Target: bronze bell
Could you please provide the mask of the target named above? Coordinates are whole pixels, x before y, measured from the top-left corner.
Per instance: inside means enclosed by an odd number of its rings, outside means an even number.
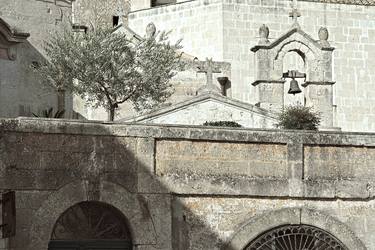
[[[300,88],[299,89],[298,81],[293,78],[292,79],[290,82],[290,87],[288,93],[288,94],[292,94],[294,95],[302,92]]]

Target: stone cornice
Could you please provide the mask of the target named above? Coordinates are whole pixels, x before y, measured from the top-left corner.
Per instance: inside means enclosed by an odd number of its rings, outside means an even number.
[[[306,87],[310,85],[333,85],[336,83],[333,81],[307,81],[301,85],[304,87]]]
[[[310,42],[315,45],[318,49],[323,50],[329,51],[333,51],[335,49],[332,47],[326,47],[319,43],[319,41],[315,40],[309,35],[300,28],[298,27],[294,27],[287,32],[271,43],[270,44],[258,45],[255,46],[250,49],[252,52],[256,52],[261,49],[266,50],[272,49],[281,43],[295,33],[299,33],[300,34]]]
[[[223,141],[275,143],[280,143],[284,144],[290,142],[292,137],[298,138],[298,141],[307,145],[325,145],[330,146],[334,145],[349,146],[360,146],[375,147],[375,133],[361,132],[320,131],[287,130],[275,129],[226,128],[185,125],[158,125],[134,123],[120,123],[96,121],[69,120],[61,119],[35,118],[22,117],[13,119],[0,119],[0,134],[6,131],[10,132],[31,133],[64,134],[97,135],[98,136],[115,136],[155,138],[168,138],[198,140]]]
[[[251,84],[251,85],[256,86],[261,83],[270,83],[283,84],[287,81],[285,80],[257,80],[252,83]]]
[[[26,40],[30,35],[29,33],[19,32],[11,28],[9,24],[2,19],[0,17],[0,46],[8,48],[13,45],[16,44],[25,42]]]

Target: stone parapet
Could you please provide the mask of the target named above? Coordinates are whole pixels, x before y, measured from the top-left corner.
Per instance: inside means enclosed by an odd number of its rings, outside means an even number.
[[[94,161],[99,166],[98,173],[104,171],[103,178],[121,182],[130,190],[154,193],[204,194],[260,196],[321,198],[358,198],[365,199],[374,197],[375,176],[372,169],[375,164],[375,134],[369,133],[319,132],[285,130],[272,130],[213,128],[197,126],[162,126],[154,125],[72,121],[64,120],[20,118],[1,120],[1,142],[3,146],[1,166],[3,167],[4,188],[16,188],[55,189],[75,176],[87,176],[90,162]],[[146,150],[142,153],[136,152],[140,144]],[[94,160],[88,152],[96,151]],[[126,145],[126,151],[115,148],[122,146]],[[118,171],[123,178],[110,173]],[[21,177],[27,181],[19,182],[15,180]],[[67,167],[73,171],[68,173],[64,171]],[[144,182],[146,175],[149,180]]]
[[[129,226],[132,230],[133,244],[143,250],[162,249],[168,250],[175,249],[187,250],[194,249],[244,249],[254,237],[268,230],[283,224],[306,224],[318,227],[336,236],[349,249],[374,249],[373,218],[375,174],[375,134],[366,133],[319,132],[286,130],[219,128],[196,126],[166,126],[129,123],[111,123],[71,120],[18,118],[0,120],[0,191],[16,190],[17,228],[16,236],[6,241],[0,239],[0,249],[30,250],[47,248],[56,221],[63,212],[81,201],[96,201],[109,204],[119,209],[129,221]]]

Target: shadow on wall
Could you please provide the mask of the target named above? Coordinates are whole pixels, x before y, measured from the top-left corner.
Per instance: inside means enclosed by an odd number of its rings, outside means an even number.
[[[18,220],[16,238],[10,240],[10,248],[23,250],[46,249],[50,240],[57,220],[66,210],[83,201],[97,201],[109,204],[118,209],[128,220],[134,246],[138,249],[212,249],[241,250],[235,246],[225,246],[223,239],[207,221],[203,220],[195,207],[187,205],[181,200],[186,197],[204,198],[204,196],[180,193],[176,194],[164,183],[155,163],[156,139],[152,137],[160,128],[151,126],[144,132],[145,127],[129,127],[125,125],[95,125],[88,123],[77,123],[54,120],[35,119],[27,122],[38,123],[39,133],[25,133],[5,132],[20,126],[18,121],[11,121],[8,125],[3,122],[0,137],[3,146],[0,152],[4,157],[0,157],[1,175],[0,189],[10,189],[17,190],[17,206]],[[267,224],[267,217],[256,222],[266,228]],[[113,136],[114,131],[119,134],[124,136]],[[132,135],[128,134],[128,129],[132,129]],[[62,230],[69,230],[68,225]],[[243,227],[253,228],[248,224]],[[166,126],[164,132],[169,133]]]
[[[0,98],[1,102],[0,113],[0,117],[12,117],[25,116],[32,117],[34,112],[36,114],[41,114],[43,110],[48,110],[50,107],[57,111],[58,101],[58,96],[56,90],[52,87],[44,83],[46,79],[42,79],[36,70],[39,65],[46,60],[43,54],[28,41],[15,46],[16,60],[0,60]],[[84,117],[73,110],[73,95],[70,93],[65,93],[64,104],[65,102],[65,118],[74,119],[84,119]]]
[[[4,167],[1,171],[1,182],[0,189],[8,189],[17,190],[17,230],[16,237],[9,240],[9,247],[24,250],[46,249],[51,238],[53,229],[57,220],[66,210],[83,201],[99,201],[111,205],[121,211],[129,221],[133,244],[140,249],[210,249],[217,248],[222,245],[220,238],[209,226],[180,202],[178,195],[173,195],[154,173],[153,165],[154,159],[154,138],[117,137],[111,136],[104,126],[102,131],[94,130],[93,134],[101,134],[106,136],[64,134],[14,133],[3,132],[0,139],[6,146],[1,153],[4,157],[0,161]],[[64,130],[65,122],[53,121],[35,118],[35,121],[51,125],[55,123],[60,131]],[[197,230],[201,233],[200,237],[201,241],[194,242],[190,239]],[[88,131],[90,126],[80,128]]]

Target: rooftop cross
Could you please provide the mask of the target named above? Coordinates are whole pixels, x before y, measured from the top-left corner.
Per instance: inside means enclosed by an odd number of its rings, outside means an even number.
[[[206,58],[206,61],[202,63],[198,66],[198,73],[206,73],[206,85],[204,86],[205,90],[210,91],[216,91],[214,92],[221,91],[214,85],[213,80],[213,73],[221,73],[222,71],[215,66],[211,57],[211,59]]]
[[[298,12],[297,8],[295,8],[292,10],[293,11],[289,13],[289,16],[292,17],[293,21],[294,19],[294,23],[297,23],[298,21],[298,17],[302,16],[301,15],[299,11]]]
[[[293,0],[292,6],[293,10],[289,13],[289,16],[292,17],[292,18],[294,22],[293,21],[293,26],[295,26],[299,27],[298,21],[298,17],[302,16],[301,15],[301,14],[298,10],[298,0]]]
[[[121,0],[117,0],[117,5],[116,14],[119,18],[119,23],[117,24],[122,25],[120,24],[124,25],[127,25],[127,20],[128,10],[124,10],[124,8]]]

